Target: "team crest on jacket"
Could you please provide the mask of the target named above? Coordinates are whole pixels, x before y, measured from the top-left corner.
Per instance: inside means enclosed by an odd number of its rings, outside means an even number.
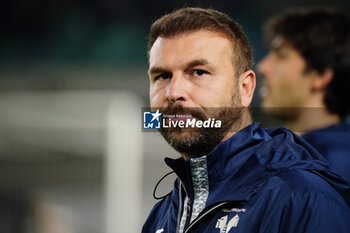
[[[233,227],[237,227],[239,220],[240,219],[238,214],[237,214],[228,221],[228,215],[226,215],[218,220],[215,228],[219,228],[220,229],[220,233],[228,233],[231,229]]]

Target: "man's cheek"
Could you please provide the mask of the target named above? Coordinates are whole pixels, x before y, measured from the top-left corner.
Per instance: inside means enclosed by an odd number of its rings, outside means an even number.
[[[165,100],[165,96],[163,97],[159,94],[161,93],[151,92],[150,95],[150,103],[151,107],[159,107],[157,108],[164,106],[160,103]]]

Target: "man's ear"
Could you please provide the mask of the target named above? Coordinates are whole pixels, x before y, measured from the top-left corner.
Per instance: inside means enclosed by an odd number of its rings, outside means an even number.
[[[317,72],[314,72],[313,75],[314,76],[313,79],[312,90],[315,91],[323,91],[329,84],[332,80],[334,76],[334,74],[333,70],[329,69],[327,69],[321,74]]]
[[[252,100],[254,91],[256,86],[256,76],[254,72],[255,71],[249,70],[240,75],[239,80],[239,84],[241,99],[241,103],[242,107],[248,107],[250,104]]]

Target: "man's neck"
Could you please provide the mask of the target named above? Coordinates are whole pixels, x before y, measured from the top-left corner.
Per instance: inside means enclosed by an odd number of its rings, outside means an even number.
[[[221,143],[225,141],[230,138],[239,131],[251,124],[252,124],[252,118],[250,112],[248,108],[243,108],[242,113],[241,119],[238,122],[237,120],[237,124],[235,124],[222,140]]]
[[[289,128],[290,129],[297,134],[300,135],[309,131],[318,129],[326,127],[337,123],[340,122],[340,118],[337,114],[331,113],[324,107],[322,108],[307,108],[301,109],[297,117],[284,122],[285,127]]]

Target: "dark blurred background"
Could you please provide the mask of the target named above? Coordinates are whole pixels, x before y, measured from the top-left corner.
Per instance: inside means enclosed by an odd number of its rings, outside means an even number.
[[[157,133],[141,133],[141,107],[148,106],[148,87],[146,47],[148,30],[154,19],[183,6],[211,7],[227,13],[244,27],[254,49],[254,54],[257,62],[266,52],[261,32],[262,23],[270,16],[288,7],[323,6],[350,10],[350,1],[341,0],[325,1],[298,0],[292,1],[264,0],[240,1],[236,0],[210,1],[146,1],[134,0],[122,1],[102,0],[98,1],[82,0],[20,0],[0,2],[0,206],[0,232],[13,233],[43,232],[48,233],[138,232],[148,212],[155,202],[151,197],[155,182],[168,170],[162,163],[163,156],[179,156],[170,149]],[[173,178],[169,178],[159,190],[165,193],[170,189]],[[259,96],[255,95],[253,106],[260,106]]]
[[[337,7],[349,10],[350,2],[345,0],[320,0],[316,1],[308,0],[284,1],[270,0],[261,1],[255,0],[244,1],[232,0],[211,1],[207,0],[199,1],[146,1],[134,0],[122,1],[102,0],[98,1],[86,0],[63,0],[59,1],[47,0],[22,0],[8,1],[1,2],[0,15],[1,38],[0,45],[1,78],[0,88],[5,91],[36,89],[54,90],[71,89],[128,89],[139,92],[143,97],[147,98],[147,81],[145,80],[147,64],[146,53],[146,38],[151,23],[160,16],[182,6],[190,6],[211,7],[225,12],[243,25],[255,50],[255,54],[257,61],[265,52],[260,32],[261,24],[268,17],[288,7],[317,6],[328,6]]]

